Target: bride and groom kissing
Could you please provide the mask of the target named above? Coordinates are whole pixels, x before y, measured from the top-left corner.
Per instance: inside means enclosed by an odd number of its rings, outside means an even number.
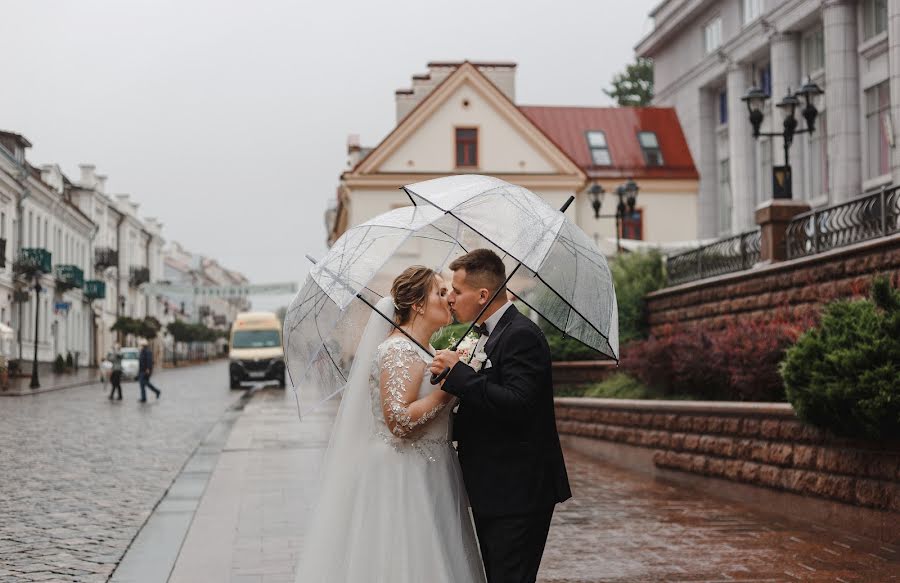
[[[429,268],[412,265],[393,281],[391,296],[381,299],[363,332],[336,416],[321,476],[320,491],[304,542],[296,579],[297,583],[372,582],[397,583],[520,583],[535,582],[555,505],[571,496],[555,422],[549,347],[539,327],[507,301],[505,266],[493,251],[478,248],[452,261],[448,280]],[[426,352],[408,339],[407,334],[426,347],[434,334],[453,320],[472,322],[480,313],[475,361],[452,350]],[[449,374],[436,386],[429,380],[449,367]]]

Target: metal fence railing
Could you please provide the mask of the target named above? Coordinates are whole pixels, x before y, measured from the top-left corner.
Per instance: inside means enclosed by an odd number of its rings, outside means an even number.
[[[893,187],[843,203],[810,211],[796,216],[787,227],[786,235],[787,255],[789,259],[807,256],[844,246],[900,232],[900,188]]]
[[[667,258],[667,276],[669,285],[675,285],[718,275],[749,269],[760,260],[760,230],[756,229],[717,241]]]

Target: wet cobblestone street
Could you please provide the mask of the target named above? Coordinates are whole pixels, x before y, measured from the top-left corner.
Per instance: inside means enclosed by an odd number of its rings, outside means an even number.
[[[138,403],[139,393],[136,382],[123,383],[123,401],[109,401],[99,384],[29,396],[2,398],[0,407],[0,581],[106,581],[127,548],[192,451],[231,404],[239,399],[242,393],[228,389],[224,362],[157,373],[153,380],[163,391],[161,400]]]

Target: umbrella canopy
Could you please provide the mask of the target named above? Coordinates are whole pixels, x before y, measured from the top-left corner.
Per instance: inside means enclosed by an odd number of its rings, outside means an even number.
[[[565,333],[608,356],[617,358],[618,341],[615,297],[607,264],[591,239],[566,218],[530,191],[489,177],[469,176],[418,183],[405,188],[417,205],[393,210],[347,230],[311,269],[307,279],[287,310],[284,322],[284,341],[287,370],[294,388],[311,409],[340,392],[346,382],[362,333],[379,299],[388,295],[394,278],[412,264],[426,265],[442,273],[453,259],[476,248],[491,248],[503,258],[509,274],[522,264],[507,286],[518,298]]]
[[[618,312],[612,277],[605,258],[591,238],[561,212],[527,189],[493,177],[477,175],[458,175],[408,185],[403,188],[415,204],[436,208],[460,221],[467,228],[477,233],[526,269],[525,277],[511,281],[509,287],[520,299],[567,335],[578,340],[611,358],[618,360]]]

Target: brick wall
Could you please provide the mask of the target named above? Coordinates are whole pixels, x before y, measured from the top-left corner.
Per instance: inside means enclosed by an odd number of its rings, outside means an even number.
[[[562,398],[555,400],[559,434],[632,445],[651,450],[654,465],[659,467],[885,511],[900,512],[900,444],[880,444],[834,438],[798,420],[789,404],[727,403]]]
[[[876,273],[885,273],[891,276],[896,287],[900,287],[900,235],[895,235],[805,258],[775,263],[748,271],[711,278],[660,290],[647,295],[647,308],[651,334],[665,334],[669,324],[696,324],[708,329],[720,329],[730,320],[766,318],[780,310],[796,314],[802,311],[820,310],[823,304],[836,299],[862,297],[868,294],[872,277]]]

